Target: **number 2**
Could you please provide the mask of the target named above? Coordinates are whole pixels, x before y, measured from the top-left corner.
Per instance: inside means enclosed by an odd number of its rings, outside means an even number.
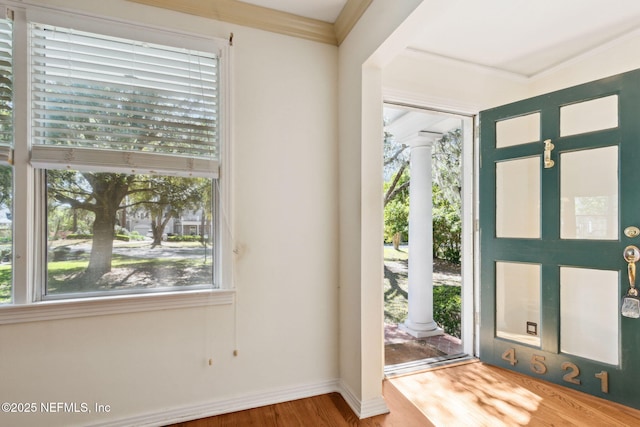
[[[565,362],[560,366],[564,370],[572,370],[563,376],[563,380],[568,382],[574,384],[580,385],[582,381],[577,378],[580,373],[578,366],[573,363],[569,362]]]

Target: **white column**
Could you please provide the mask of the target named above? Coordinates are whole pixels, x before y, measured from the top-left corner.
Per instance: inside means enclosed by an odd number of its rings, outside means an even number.
[[[433,265],[432,192],[432,145],[434,141],[434,136],[421,136],[410,142],[410,170],[409,253],[408,276],[408,317],[406,321],[400,328],[415,337],[420,338],[444,334],[443,330],[437,326],[433,319]]]

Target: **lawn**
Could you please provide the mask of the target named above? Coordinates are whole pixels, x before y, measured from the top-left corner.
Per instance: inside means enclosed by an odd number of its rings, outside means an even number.
[[[54,295],[58,294],[84,292],[124,291],[134,289],[168,288],[213,283],[211,253],[205,255],[203,247],[197,242],[163,243],[162,247],[150,251],[150,244],[137,242],[125,246],[134,256],[113,253],[112,270],[97,281],[89,284],[82,276],[88,265],[90,250],[77,250],[78,246],[87,241],[58,241],[54,247],[74,248],[58,260],[52,255],[47,265],[47,294]],[[0,264],[0,303],[7,303],[11,301],[12,268],[11,264]],[[148,257],[141,254],[144,250],[148,251]]]
[[[212,283],[211,261],[209,257],[205,263],[202,258],[158,258],[150,259],[129,257],[115,254],[112,261],[112,270],[94,283],[88,283],[84,280],[82,275],[89,262],[85,260],[48,262],[48,269],[47,294],[54,294],[119,290],[173,287]]]
[[[459,267],[445,261],[434,259],[433,303],[434,319],[447,333],[453,336],[460,337],[461,289],[459,279]],[[384,247],[384,314],[386,323],[399,324],[405,322],[408,312],[408,250],[403,248],[399,251],[389,246]]]

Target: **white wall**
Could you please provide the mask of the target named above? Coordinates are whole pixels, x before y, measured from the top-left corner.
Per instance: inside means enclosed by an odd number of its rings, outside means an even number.
[[[529,94],[528,82],[526,79],[504,73],[497,73],[478,67],[470,67],[466,65],[421,54],[408,52],[401,54],[385,67],[383,73],[383,81],[385,101],[402,101],[424,107],[469,114],[474,114],[484,109],[521,99]]]
[[[364,417],[386,412],[387,408],[382,399],[383,355],[383,302],[382,283],[383,278],[382,229],[382,154],[381,150],[382,120],[382,106],[381,63],[385,60],[384,53],[377,63],[372,63],[372,56],[386,44],[396,29],[422,0],[398,2],[393,0],[375,0],[340,47],[339,58],[339,99],[340,247],[340,367],[342,384],[354,397],[350,403],[359,416]]]
[[[250,403],[261,399],[284,400],[335,384],[339,375],[338,363],[337,146],[337,47],[311,42],[117,0],[44,0],[37,2],[183,31],[225,38],[234,32],[233,65],[233,184],[235,240],[239,251],[234,268],[238,293],[237,318],[233,305],[81,318],[0,326],[1,400],[21,402],[96,402],[112,406],[109,414],[49,414],[9,415],[0,413],[0,425],[23,426],[71,426],[123,421],[123,426],[170,411],[187,415],[193,406],[205,414],[208,408],[237,408],[243,399]]]
[[[541,94],[610,76],[640,68],[640,56],[636,54],[640,49],[640,31],[636,31],[625,36],[589,53],[580,56],[540,75],[532,78],[529,87],[530,96]]]

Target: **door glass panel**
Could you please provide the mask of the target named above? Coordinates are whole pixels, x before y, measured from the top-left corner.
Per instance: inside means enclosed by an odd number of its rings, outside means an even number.
[[[540,113],[534,113],[496,122],[496,147],[500,148],[538,141],[540,140]]]
[[[566,153],[561,154],[561,239],[591,239],[614,240],[618,239],[618,146],[607,147]]]
[[[606,129],[616,128],[618,125],[618,95],[614,95],[583,102],[573,104],[561,107],[560,112],[560,136],[566,136]]]
[[[500,162],[496,164],[496,236],[508,238],[540,238],[540,157],[519,159]]]
[[[617,271],[597,270],[583,268],[561,267],[560,280],[560,287],[561,291],[560,300],[561,352],[567,353],[602,362],[617,365],[619,359],[618,350],[619,346],[618,339],[618,291],[619,275]]]
[[[496,262],[496,335],[499,337],[520,342],[531,345],[540,346],[540,265],[532,264],[501,262]]]

